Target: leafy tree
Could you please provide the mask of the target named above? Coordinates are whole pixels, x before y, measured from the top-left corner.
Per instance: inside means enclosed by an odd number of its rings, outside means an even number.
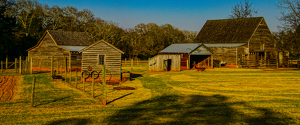
[[[278,8],[281,9],[281,17],[278,19],[282,22],[283,26],[279,27],[286,31],[290,30],[295,31],[299,25],[300,23],[300,1],[298,0],[279,0],[278,4],[277,5]]]
[[[194,31],[183,30],[182,32],[184,33],[185,37],[184,43],[193,43],[193,42],[197,35],[197,33],[198,32]]]
[[[18,49],[16,49],[16,42],[13,42],[16,40],[16,36],[14,35],[16,27],[16,18],[13,17],[6,13],[9,11],[10,11],[15,3],[13,1],[1,0],[0,3],[0,60],[4,60],[7,54],[8,55],[12,55],[14,56],[19,54]]]
[[[277,45],[281,45],[284,49],[289,51],[290,52],[290,56],[294,57],[299,58],[300,52],[300,20],[300,1],[298,0],[279,0],[277,6],[280,10],[281,8],[281,16],[282,17],[278,18],[282,23],[281,27],[280,25],[279,27],[281,31],[277,36],[281,44],[278,44],[278,41],[277,44]]]
[[[256,10],[252,7],[252,3],[248,3],[250,2],[248,0],[244,0],[246,1],[244,3],[240,2],[238,3],[234,6],[232,8],[231,15],[230,13],[229,18],[233,19],[238,18],[247,18],[251,17],[255,14],[257,14],[257,10]]]

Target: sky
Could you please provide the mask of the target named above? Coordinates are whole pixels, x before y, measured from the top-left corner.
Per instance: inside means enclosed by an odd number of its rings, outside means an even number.
[[[231,11],[233,6],[240,2],[244,2],[244,0],[36,0],[42,4],[46,4],[50,6],[57,5],[60,7],[70,6],[74,6],[79,10],[88,9],[96,16],[94,17],[99,17],[104,20],[116,22],[121,28],[133,28],[137,25],[141,23],[155,23],[159,25],[170,24],[175,27],[181,30],[195,31],[199,32],[207,20],[223,19],[227,19]],[[278,19],[281,15],[280,10],[275,6],[279,0],[249,0],[253,8],[258,11],[258,14],[254,15],[256,17],[264,17],[268,25],[271,32],[277,32],[280,22]]]

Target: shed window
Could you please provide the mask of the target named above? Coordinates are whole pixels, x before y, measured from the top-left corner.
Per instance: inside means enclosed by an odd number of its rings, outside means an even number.
[[[105,59],[105,55],[98,55],[98,65],[104,65]]]

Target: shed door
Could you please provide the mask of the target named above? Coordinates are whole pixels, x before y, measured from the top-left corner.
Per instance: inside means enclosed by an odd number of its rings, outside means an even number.
[[[168,60],[164,60],[163,69],[167,71],[171,71],[171,67],[172,63],[171,65],[172,59],[166,59]]]
[[[163,63],[163,70],[167,70],[168,65],[168,61],[166,60],[164,60]]]
[[[173,60],[169,59],[167,61],[167,71],[171,71],[171,69],[172,63],[171,65],[172,61]]]

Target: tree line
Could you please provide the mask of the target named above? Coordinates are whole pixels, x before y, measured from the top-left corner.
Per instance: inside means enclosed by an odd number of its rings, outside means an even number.
[[[51,7],[45,4],[42,4],[36,1],[26,0],[0,0],[0,60],[4,59],[7,54],[12,57],[27,56],[27,51],[26,50],[36,45],[46,30],[58,30],[67,31],[88,32],[95,41],[102,40],[102,39],[112,44],[121,50],[125,52],[124,58],[141,58],[146,59],[155,55],[161,50],[174,43],[192,43],[197,34],[196,31],[179,30],[179,29],[169,24],[159,25],[152,23],[145,24],[143,23],[139,24],[132,28],[124,29],[119,27],[117,23],[101,19],[100,17],[96,17],[91,11],[87,9],[79,10],[75,7],[70,6],[60,7],[55,5]],[[299,24],[300,18],[300,2],[297,0],[278,0],[278,4],[276,5],[282,12],[279,19],[281,22],[280,31],[273,33],[277,48],[289,51],[292,58],[299,58],[300,54],[300,28]],[[233,6],[231,13],[228,18],[248,18],[253,16],[259,12],[252,7],[252,3],[247,0],[244,3],[240,2]]]
[[[146,24],[142,23],[137,25],[133,28],[125,29],[119,27],[117,23],[110,21],[103,20],[99,17],[97,17],[88,9],[79,10],[75,7],[70,6],[60,7],[55,5],[51,7],[45,4],[42,4],[36,1],[26,0],[19,0],[15,1],[11,0],[1,0],[0,11],[1,14],[0,19],[0,42],[1,40],[0,49],[0,59],[3,60],[6,55],[14,56],[16,57],[20,55],[26,56],[27,52],[26,50],[36,45],[46,30],[60,30],[65,31],[88,32],[95,41],[102,40],[102,39],[112,44],[121,50],[125,52],[125,57],[130,58],[147,58],[157,54],[161,50],[171,44],[184,42],[185,43],[192,42],[198,33],[193,31],[180,30],[169,24],[162,25],[158,25],[154,23],[150,23]]]

